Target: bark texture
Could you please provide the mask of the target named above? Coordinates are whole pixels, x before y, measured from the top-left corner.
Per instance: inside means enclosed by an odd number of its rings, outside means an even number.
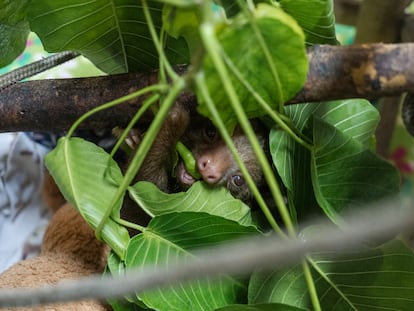
[[[372,44],[349,46],[331,46],[325,45],[315,46],[308,49],[308,56],[310,67],[306,83],[303,88],[288,104],[360,97],[361,98],[374,98],[399,95],[403,92],[414,92],[414,43],[402,44]],[[156,82],[157,73],[135,73],[88,78],[32,81],[15,84],[0,91],[0,131],[60,131],[67,130],[78,117],[97,106],[140,89]],[[82,128],[91,128],[96,129],[113,127],[126,124],[142,102],[143,98],[141,97],[95,115],[82,124]],[[140,122],[147,122],[151,120],[151,114],[147,114]],[[178,100],[188,100],[189,95],[185,94]]]

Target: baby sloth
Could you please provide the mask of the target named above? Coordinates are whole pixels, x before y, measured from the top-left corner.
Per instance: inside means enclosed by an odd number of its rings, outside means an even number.
[[[187,172],[181,159],[175,168],[175,147],[179,140],[191,151],[195,158],[197,167],[203,181],[212,186],[225,186],[231,192],[234,197],[247,202],[251,199],[251,192],[231,152],[213,124],[206,118],[190,110],[183,104],[175,104],[169,113],[137,175],[136,181],[143,180],[155,183],[163,192],[174,192],[187,189],[197,180]],[[238,125],[232,134],[232,140],[242,160],[246,166],[256,185],[260,185],[263,179],[263,175],[253,150],[246,136]],[[265,148],[266,132],[263,126],[257,121],[253,121],[253,126],[261,146]]]

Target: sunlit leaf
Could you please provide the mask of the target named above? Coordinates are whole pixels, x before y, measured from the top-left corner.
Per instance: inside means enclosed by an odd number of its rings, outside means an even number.
[[[107,209],[117,190],[120,181],[122,177],[121,171],[117,165],[104,150],[94,144],[79,138],[69,138],[63,137],[58,142],[57,147],[47,155],[45,161],[47,167],[54,178],[62,193],[69,202],[76,207],[86,221],[94,228],[96,228],[105,214]],[[123,259],[125,250],[129,241],[129,236],[127,230],[109,218],[103,227],[102,234],[103,240]],[[119,212],[122,202],[119,202],[112,214],[119,217]]]
[[[322,310],[412,310],[414,306],[414,300],[412,296],[414,285],[414,255],[411,249],[399,241],[392,241],[380,248],[355,253],[340,257],[335,253],[313,255],[309,263],[313,266],[312,273]],[[312,309],[308,294],[308,290],[303,272],[299,266],[287,270],[262,273],[258,272],[252,276],[249,288],[249,303],[262,303],[277,302],[308,309]]]
[[[223,217],[227,219],[235,221],[243,225],[251,225],[252,221],[250,212],[250,208],[241,201],[236,199],[230,194],[228,190],[223,187],[210,187],[203,182],[196,182],[190,189],[185,192],[170,194],[165,193],[159,190],[156,186],[151,183],[145,182],[140,182],[129,189],[131,197],[150,215],[155,216],[173,212],[193,211],[200,212],[204,212],[209,214]]]
[[[158,55],[149,32],[148,24],[144,16],[141,2],[132,0],[75,1],[38,0],[31,1],[28,13],[31,27],[38,35],[47,51],[54,52],[69,50],[78,51],[93,62],[98,68],[109,74],[152,69],[159,67]],[[189,58],[185,41],[169,38],[167,43],[166,52],[171,63],[187,63]],[[158,30],[162,25],[162,3],[157,1],[148,1],[153,21]]]
[[[222,57],[229,67],[229,75],[225,82],[218,76],[214,62],[207,56],[204,63],[205,76],[208,89],[225,123],[230,127],[236,123],[235,115],[229,103],[229,99],[223,87],[223,83],[232,83],[247,115],[251,118],[261,116],[265,114],[264,110],[258,104],[251,91],[238,78],[232,69],[236,70],[247,83],[272,107],[276,109],[283,103],[290,99],[300,90],[305,80],[308,67],[303,33],[296,21],[277,7],[261,4],[254,13],[253,21],[265,44],[270,55],[269,62],[254,29],[246,17],[240,14],[234,18],[229,26],[223,28],[218,34],[218,38],[222,47]],[[203,115],[210,116],[207,107],[200,103],[199,110]]]
[[[279,0],[281,7],[295,18],[304,31],[306,38],[306,42],[309,44],[329,44],[333,45],[337,44],[335,33],[335,24],[334,5],[333,0]]]

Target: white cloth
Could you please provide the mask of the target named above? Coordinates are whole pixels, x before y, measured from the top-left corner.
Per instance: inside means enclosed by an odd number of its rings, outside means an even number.
[[[44,147],[34,142],[23,133],[2,133],[0,136],[0,272],[6,269],[16,262],[21,260],[38,254],[44,231],[50,217],[49,212],[42,202],[41,197],[44,173],[45,169],[43,159],[48,150]]]

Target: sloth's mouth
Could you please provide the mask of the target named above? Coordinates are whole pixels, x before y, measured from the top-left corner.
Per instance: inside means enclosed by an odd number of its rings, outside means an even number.
[[[182,161],[181,161],[177,164],[176,171],[176,177],[180,184],[185,188],[187,188],[191,186],[196,180],[195,178],[188,173]]]

